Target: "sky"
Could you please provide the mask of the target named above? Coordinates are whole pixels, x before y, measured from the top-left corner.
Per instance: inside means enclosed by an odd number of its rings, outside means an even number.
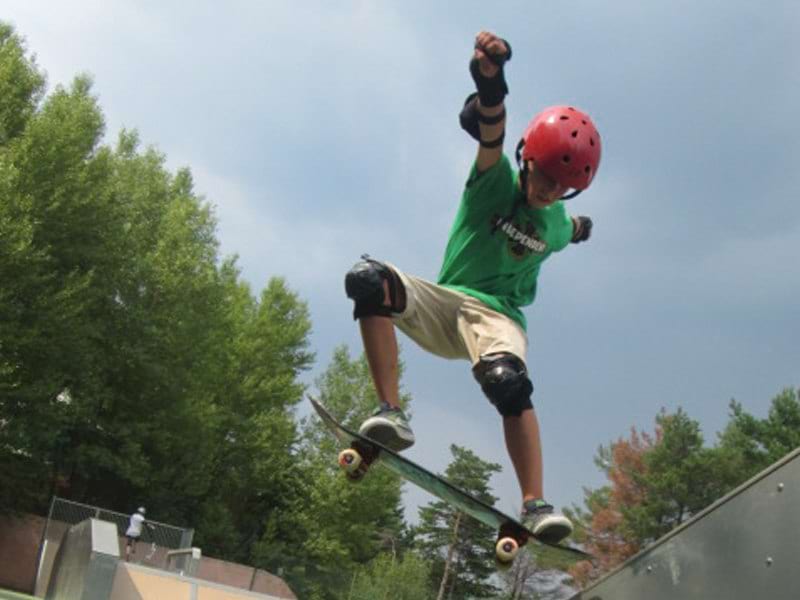
[[[603,140],[603,157],[591,189],[568,203],[570,214],[592,216],[592,240],[555,254],[543,266],[536,303],[527,309],[534,401],[543,433],[546,499],[560,507],[582,502],[584,487],[597,488],[606,482],[592,460],[599,446],[628,435],[632,427],[652,432],[658,411],[683,409],[699,423],[709,445],[726,423],[731,398],[762,419],[779,391],[800,385],[800,269],[800,3],[776,0],[767,5],[738,0],[577,2],[269,1],[77,0],[70,2],[3,0],[0,19],[15,25],[53,88],[88,72],[107,121],[106,143],[113,144],[121,128],[137,129],[143,143],[165,153],[169,169],[191,168],[198,193],[215,207],[222,255],[237,255],[242,276],[258,294],[271,277],[282,276],[310,307],[317,364],[305,379],[312,385],[342,343],[357,357],[362,346],[343,287],[344,272],[365,252],[418,276],[434,280],[476,146],[458,124],[458,112],[474,86],[467,70],[476,33],[485,28],[510,41],[514,56],[507,66],[507,153],[536,112],[553,104],[572,104],[590,113]],[[504,446],[500,418],[473,380],[468,363],[429,356],[401,335],[404,391],[410,394],[417,443],[407,455],[435,471],[444,471],[451,458],[449,444],[463,445],[504,469],[491,480],[501,510],[519,510],[520,494]],[[406,486],[407,517],[416,521],[416,508],[433,498]]]

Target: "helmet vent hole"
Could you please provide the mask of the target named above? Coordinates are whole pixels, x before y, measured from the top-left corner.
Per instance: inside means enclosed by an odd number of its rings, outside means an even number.
[[[586,120],[582,120],[582,124],[584,125],[588,125],[587,124]]]
[[[593,146],[595,145],[594,139],[591,136],[590,138],[590,145]]]
[[[568,106],[568,110],[573,111],[575,111],[575,108],[570,106],[569,108]]]
[[[586,167],[585,165],[584,171],[587,175],[591,173],[591,168],[588,164]]]
[[[570,117],[566,115],[562,115],[561,117],[560,115],[560,120],[568,120],[569,118]]]
[[[575,130],[571,132],[571,137],[576,138],[578,134],[578,132],[579,131]]]
[[[562,158],[562,161],[565,163],[569,163],[571,159],[572,158],[568,155],[564,155]]]

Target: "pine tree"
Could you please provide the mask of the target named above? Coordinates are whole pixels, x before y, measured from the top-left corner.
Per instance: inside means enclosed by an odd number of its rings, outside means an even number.
[[[402,479],[377,465],[358,483],[351,483],[338,468],[337,456],[341,446],[314,414],[303,421],[301,443],[297,457],[297,465],[305,474],[302,497],[291,516],[295,529],[282,539],[272,537],[261,545],[261,558],[265,565],[283,564],[288,579],[300,597],[315,599],[343,598],[352,585],[354,574],[362,572],[365,565],[385,553],[401,558],[406,550],[405,524],[401,493]],[[353,360],[344,346],[336,350],[329,366],[317,381],[320,400],[338,420],[355,429],[378,405],[365,356]],[[402,402],[407,405],[408,397],[403,395]]]
[[[487,597],[497,592],[497,588],[490,580],[495,571],[494,548],[497,532],[463,513],[448,503],[438,499],[421,508],[419,524],[414,530],[416,543],[422,553],[431,563],[433,577],[438,589],[437,600],[449,598]],[[491,493],[489,482],[491,475],[501,470],[500,465],[484,461],[471,451],[453,444],[450,449],[454,459],[446,469],[444,477],[454,485],[493,506],[497,499]]]

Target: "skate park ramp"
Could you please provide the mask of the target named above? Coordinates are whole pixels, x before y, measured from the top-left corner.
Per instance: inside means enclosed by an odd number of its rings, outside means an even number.
[[[198,579],[183,576],[136,564],[120,562],[118,566],[111,595],[109,600],[269,600],[283,600],[274,596],[234,588]]]
[[[119,555],[116,526],[110,523],[94,519],[88,519],[67,530],[56,557],[46,596],[46,600],[105,600],[109,597],[117,566]]]
[[[800,453],[799,448],[627,561],[593,585],[574,596],[571,600],[673,600],[677,599],[728,600],[763,598],[777,599],[800,598]]]
[[[88,519],[70,528],[61,541],[44,600],[283,600],[275,596],[244,590],[191,577],[168,571],[120,560],[119,543],[116,524],[96,519]]]

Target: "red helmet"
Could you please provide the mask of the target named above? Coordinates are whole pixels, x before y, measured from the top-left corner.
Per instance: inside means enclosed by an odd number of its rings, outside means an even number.
[[[574,107],[560,105],[547,108],[535,116],[527,128],[520,143],[522,161],[532,160],[549,176],[562,186],[579,190],[588,188],[598,168],[601,155],[600,137],[594,124],[587,114]]]

